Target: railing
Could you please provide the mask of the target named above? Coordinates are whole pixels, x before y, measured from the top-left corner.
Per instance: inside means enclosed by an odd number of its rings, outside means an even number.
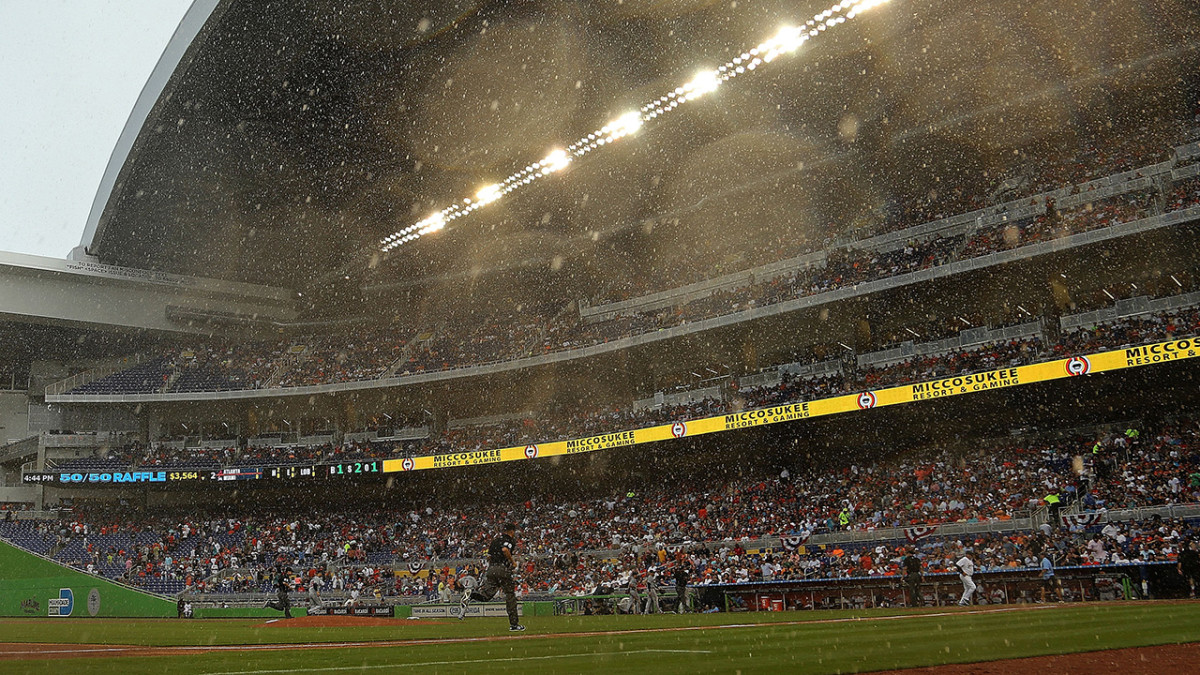
[[[1194,142],[1176,147],[1174,150],[1175,157],[1177,161],[1185,160],[1200,157],[1200,142]]]
[[[45,396],[58,395],[110,375],[127,370],[141,363],[145,359],[141,353],[120,359],[117,363],[83,372],[46,386],[44,392]]]
[[[692,589],[704,604],[722,603],[725,610],[770,611],[817,609],[862,609],[886,606],[909,606],[902,577],[893,575],[789,580],[699,585]],[[1154,586],[1167,574],[1173,573],[1173,563],[1143,563],[1055,567],[1056,587],[1046,591],[1046,599],[1053,601],[1060,597],[1069,602],[1108,600],[1127,600],[1146,596],[1140,585],[1133,582],[1133,576],[1142,577],[1142,566],[1149,568],[1147,575],[1156,579]],[[974,576],[978,589],[974,599],[976,604],[1033,603],[1041,600],[1044,586],[1039,568],[1014,568],[977,571]],[[954,606],[960,598],[963,588],[957,573],[925,573],[919,585],[923,604],[934,606]]]
[[[934,356],[990,342],[996,342],[1028,337],[1042,337],[1042,325],[1040,321],[1033,321],[1017,325],[993,329],[982,327],[964,331],[956,336],[940,340],[918,343],[907,341],[894,348],[861,354],[857,358],[859,367],[873,367],[890,365],[901,362],[915,356]]]
[[[534,411],[520,411],[510,413],[449,420],[446,427],[451,430],[469,427],[497,425],[505,422],[535,417]]]
[[[119,432],[100,431],[91,433],[51,434],[41,434],[41,444],[46,448],[84,448],[99,447],[110,444],[115,441],[123,442],[125,434]]]
[[[1146,185],[1129,183],[1130,177],[1144,177],[1149,179],[1162,174],[1170,174],[1173,181],[1178,179],[1171,168],[1177,161],[1167,161],[1080,184],[1063,187],[1033,196],[1014,199],[1000,204],[952,216],[911,227],[855,241],[841,241],[841,246],[880,251],[886,251],[904,246],[907,241],[924,240],[939,235],[943,236],[965,232],[972,227],[985,227],[1007,221],[1013,221],[1042,213],[1047,199],[1054,199],[1062,207],[1138,189]],[[1115,191],[1105,192],[1098,191],[1115,186],[1120,186]]]
[[[639,410],[658,407],[665,405],[676,405],[692,403],[710,399],[723,401],[725,397],[719,385],[689,389],[671,393],[659,392],[652,398],[635,400],[632,406],[633,410]]]
[[[1060,327],[1064,332],[1079,328],[1152,313],[1168,312],[1191,308],[1200,305],[1200,291],[1157,299],[1141,296],[1116,301],[1112,307],[1060,317]]]
[[[4,514],[13,513],[13,519],[17,521],[27,521],[42,520],[49,521],[58,519],[60,515],[56,512],[47,510],[15,510],[13,511],[3,511]],[[0,516],[1,521],[4,516]]]
[[[765,265],[724,275],[674,288],[630,299],[592,306],[580,305],[580,317],[586,323],[592,323],[627,315],[669,307],[705,298],[721,291],[744,286],[753,282],[772,279],[794,271],[823,266],[829,253],[823,250],[805,254]]]
[[[1200,217],[1200,205],[1134,221],[1109,226],[933,267],[722,315],[662,329],[655,329],[605,342],[579,347],[570,346],[538,356],[513,359],[500,359],[484,364],[472,364],[390,378],[282,388],[158,394],[61,395],[47,396],[47,402],[56,403],[90,402],[99,403],[129,403],[166,401],[227,400],[329,394],[387,387],[427,384],[466,377],[473,377],[543,366],[625,350],[640,345],[667,340],[746,322],[840,302],[990,267],[1023,261],[1043,255],[1168,227],[1190,223]]]
[[[1200,165],[1185,167],[1178,178],[1172,170],[1177,161],[1172,160],[1031,196],[1017,199],[998,205],[862,240],[843,242],[844,247],[886,252],[904,246],[908,241],[923,240],[938,236],[968,235],[980,229],[1008,221],[1012,222],[1044,213],[1046,200],[1053,198],[1062,210],[1097,200],[1154,187],[1153,176],[1168,175],[1175,180],[1193,175]],[[704,298],[716,292],[738,287],[754,281],[769,280],[794,271],[823,266],[827,257],[827,251],[817,251],[781,261],[626,300],[580,308],[580,317],[589,323],[625,315],[667,307]]]
[[[1044,505],[1031,512],[1029,516],[1009,519],[954,523],[936,523],[937,529],[933,536],[955,536],[973,534],[1031,531],[1049,520],[1048,511]],[[805,544],[811,546],[856,544],[906,540],[905,527],[890,527],[864,530],[853,530],[813,534]],[[1125,522],[1148,519],[1155,515],[1167,518],[1200,518],[1200,504],[1185,504],[1102,511],[1102,516],[1098,522]],[[783,550],[781,537],[768,537],[757,539],[721,540],[701,543],[710,548],[726,546],[731,548],[738,545],[749,552],[765,551],[770,552]],[[625,551],[621,549],[593,549],[575,553],[605,559],[621,558]],[[699,544],[683,543],[684,548]],[[431,561],[431,565],[441,565],[436,561]]]

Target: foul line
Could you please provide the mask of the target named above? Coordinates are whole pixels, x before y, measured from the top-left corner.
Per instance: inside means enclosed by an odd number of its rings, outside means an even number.
[[[1061,605],[1028,605],[1017,607],[872,616],[752,623],[723,624],[702,626],[682,626],[617,630],[535,634],[512,636],[499,635],[449,638],[431,638],[359,642],[345,642],[244,645],[176,645],[172,646],[130,645],[119,646],[83,645],[73,649],[61,644],[54,650],[0,651],[0,656],[33,656],[53,654],[65,654],[120,653],[124,656],[157,656],[178,653],[246,652],[263,651],[356,648],[382,648],[505,641],[591,637],[606,637],[639,634],[750,628],[764,628],[885,621],[1046,610],[1050,610]],[[704,653],[696,650],[670,650],[658,649],[641,651],[667,653]],[[269,673],[290,671],[237,671],[244,673]],[[472,661],[455,661],[446,663],[472,663]]]
[[[711,654],[710,650],[643,649],[639,650],[616,652],[596,652],[555,655],[444,661],[432,661],[413,663],[393,663],[385,664],[310,668],[306,669],[289,668],[283,669],[209,672],[203,675],[264,675],[280,673],[342,671],[351,670],[393,669],[404,667],[474,664],[500,662],[521,662],[533,660],[545,660],[584,657],[602,657],[652,653],[691,654]]]

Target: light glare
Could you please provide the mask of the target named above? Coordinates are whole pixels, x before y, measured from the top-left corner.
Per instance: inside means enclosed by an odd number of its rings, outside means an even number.
[[[483,188],[477,193],[476,198],[479,204],[484,205],[488,204],[498,199],[502,194],[502,186],[498,184],[492,184]]]
[[[403,244],[444,228],[447,221],[466,215],[512,191],[567,167],[573,159],[639,130],[645,122],[665,115],[679,106],[712,92],[723,82],[770,63],[783,54],[792,53],[805,42],[863,12],[885,4],[890,0],[842,0],[797,26],[782,26],[775,36],[713,70],[701,71],[689,82],[642,106],[639,111],[631,111],[562,149],[555,149],[543,159],[527,166],[496,184],[480,189],[474,201],[468,198],[380,240],[381,251],[387,252]]]
[[[702,71],[687,85],[693,97],[703,95],[714,91],[720,84],[720,80],[716,71]]]

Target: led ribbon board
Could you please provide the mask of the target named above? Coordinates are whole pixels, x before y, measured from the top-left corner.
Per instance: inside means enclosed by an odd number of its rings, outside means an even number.
[[[490,464],[583,453],[772,424],[973,393],[1193,358],[1200,352],[1200,338],[1186,338],[1135,347],[934,380],[905,385],[745,411],[575,439],[504,448],[387,460],[383,461],[383,473]]]

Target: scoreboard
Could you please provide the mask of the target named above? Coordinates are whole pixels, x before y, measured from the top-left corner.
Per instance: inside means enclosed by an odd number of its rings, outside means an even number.
[[[214,470],[178,469],[119,471],[53,471],[25,473],[22,477],[22,483],[57,486],[90,486],[176,485],[206,483],[220,483],[246,481],[283,481],[380,475],[383,469],[383,460],[360,460],[334,463],[256,467],[228,467]]]

